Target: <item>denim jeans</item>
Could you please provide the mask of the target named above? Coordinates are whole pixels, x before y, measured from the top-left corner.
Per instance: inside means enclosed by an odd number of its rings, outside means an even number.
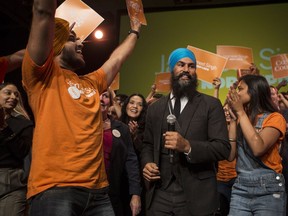
[[[0,198],[0,216],[24,216],[25,214],[27,204],[26,199],[26,190],[24,187],[23,189],[19,189],[15,191],[9,193],[1,197]]]
[[[253,175],[246,175],[245,177],[239,176],[236,179],[232,189],[232,196],[231,198],[229,215],[232,216],[284,216],[286,215],[285,208],[286,210],[286,202],[285,181],[283,175],[275,173],[269,173],[271,174]]]
[[[29,213],[30,216],[97,216],[114,216],[114,212],[108,195],[108,188],[104,188],[96,190],[91,190],[78,187],[55,187],[47,190],[39,194],[32,198]]]

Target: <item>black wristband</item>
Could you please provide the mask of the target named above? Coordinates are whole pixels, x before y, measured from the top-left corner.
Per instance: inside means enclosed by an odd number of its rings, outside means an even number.
[[[129,34],[133,33],[137,35],[137,39],[139,39],[140,35],[140,33],[138,31],[134,30],[130,29],[132,30],[129,30],[128,34]]]

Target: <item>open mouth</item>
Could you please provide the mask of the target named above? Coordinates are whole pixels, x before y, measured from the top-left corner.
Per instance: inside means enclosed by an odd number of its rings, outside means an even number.
[[[190,79],[192,78],[190,74],[186,72],[184,72],[179,75],[179,79],[191,80]]]
[[[138,110],[132,109],[129,111],[135,114],[139,113],[138,112]]]
[[[190,80],[190,78],[188,76],[184,75],[180,77],[180,79],[185,80]]]

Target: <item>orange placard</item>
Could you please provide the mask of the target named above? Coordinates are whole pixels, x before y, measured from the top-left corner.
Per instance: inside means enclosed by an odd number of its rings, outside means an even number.
[[[255,68],[253,69],[254,68],[250,68],[248,69],[237,69],[237,79],[239,79],[241,77],[249,74],[254,75],[260,75],[260,71],[259,70]]]
[[[253,53],[251,48],[244,47],[238,46],[218,45],[217,46],[217,54],[222,56],[228,59],[227,63],[225,68],[228,69],[249,69],[249,68],[253,62]]]
[[[237,69],[237,79],[238,79],[243,76],[250,74],[251,74],[251,70],[249,69]]]
[[[61,18],[67,20],[70,24],[70,25],[75,22],[75,27],[74,25],[73,30],[82,41],[86,39],[93,30],[102,23],[104,19],[96,12],[91,8],[83,2],[80,0],[65,0],[56,10],[55,17]]]
[[[126,0],[126,4],[129,17],[132,22],[136,20],[137,21],[138,21],[143,25],[147,25],[147,22],[145,17],[144,12],[142,1],[143,0]]]
[[[159,72],[161,73],[156,73],[155,76],[155,83],[157,88],[157,92],[161,92],[165,93],[166,92],[170,92],[170,81],[171,73],[169,72]]]
[[[120,87],[119,83],[121,82],[119,82],[120,78],[120,73],[117,73],[117,74],[114,79],[110,85],[110,88],[115,91],[119,89]]]
[[[219,78],[220,78],[227,62],[227,58],[224,57],[195,47],[188,45],[187,49],[189,49],[195,54],[197,63],[197,75],[200,80],[205,81],[212,84],[214,78],[218,77]]]
[[[288,54],[277,54],[279,55],[272,56],[271,55],[270,60],[272,68],[272,74],[274,78],[280,78],[287,77],[288,75]]]

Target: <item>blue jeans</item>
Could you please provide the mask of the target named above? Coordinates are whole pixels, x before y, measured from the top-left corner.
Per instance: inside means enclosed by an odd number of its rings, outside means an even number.
[[[39,194],[32,198],[29,213],[30,216],[96,216],[114,216],[114,212],[108,195],[108,187],[104,188],[95,190],[91,190],[78,187],[55,187],[47,190]]]
[[[231,198],[229,215],[233,216],[237,215],[238,216],[285,216],[286,202],[285,181],[282,174],[271,173],[269,174],[265,174],[258,176],[257,175],[245,176],[246,177],[238,176],[236,179],[232,189],[232,196]]]

